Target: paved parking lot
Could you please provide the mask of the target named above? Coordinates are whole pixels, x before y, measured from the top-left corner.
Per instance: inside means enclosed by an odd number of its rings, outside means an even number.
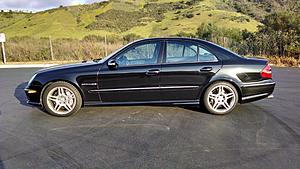
[[[33,72],[38,69],[26,69],[0,69],[0,169],[5,168],[103,168],[109,169],[114,168],[206,168],[243,168],[258,169],[265,168],[269,169],[280,168],[300,168],[300,69],[288,68],[278,68],[273,71],[277,84],[274,94],[275,98],[242,105],[238,106],[236,110],[227,116],[217,116],[205,113],[191,107],[128,106],[104,107],[86,107],[74,116],[66,118],[53,117],[45,113],[38,108],[27,105],[23,89]]]

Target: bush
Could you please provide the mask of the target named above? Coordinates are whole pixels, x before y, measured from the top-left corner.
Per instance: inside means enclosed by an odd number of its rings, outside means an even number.
[[[131,42],[136,40],[141,39],[141,36],[137,35],[133,33],[132,33],[125,35],[123,38],[124,42],[126,43]]]
[[[164,27],[164,28],[161,29],[163,30],[168,30],[168,27]]]
[[[189,18],[193,18],[194,16],[195,15],[191,13],[187,13],[186,15],[185,13],[185,17]]]
[[[195,34],[191,33],[181,32],[183,31],[179,32],[177,35],[176,33],[176,37],[181,37],[194,38],[196,37]]]
[[[95,42],[104,42],[105,40],[105,38],[104,36],[94,35],[89,35],[85,36],[82,40],[82,41]],[[109,36],[105,37],[108,38],[106,39],[108,43],[119,43],[117,42],[122,41],[122,38],[118,36],[107,35]]]

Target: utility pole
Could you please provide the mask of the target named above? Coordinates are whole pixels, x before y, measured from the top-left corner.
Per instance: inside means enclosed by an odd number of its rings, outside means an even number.
[[[0,33],[0,37],[1,49],[2,49],[1,52],[2,50],[3,63],[6,64],[6,58],[5,49],[4,42],[6,41],[5,34],[4,33]]]
[[[49,36],[49,40],[50,50],[51,60],[54,60],[53,49],[51,38],[51,36]]]

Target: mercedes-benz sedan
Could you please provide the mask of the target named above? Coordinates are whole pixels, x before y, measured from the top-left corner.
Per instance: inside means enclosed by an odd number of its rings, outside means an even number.
[[[276,83],[272,79],[272,73],[271,68],[266,60],[258,59],[250,59],[242,57],[230,51],[210,42],[198,39],[180,38],[152,38],[136,41],[125,46],[103,59],[75,64],[64,65],[41,70],[35,73],[29,82],[25,90],[29,103],[40,104],[49,113],[56,116],[68,116],[78,111],[82,106],[91,105],[125,105],[148,104],[196,104],[204,107],[210,112],[214,114],[226,114],[232,111],[238,103],[245,103],[265,98],[272,94]]]

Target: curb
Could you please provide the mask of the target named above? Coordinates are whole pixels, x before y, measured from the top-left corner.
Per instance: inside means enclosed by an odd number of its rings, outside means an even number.
[[[1,65],[0,64],[0,69],[3,68],[42,68],[54,66],[59,64],[11,64],[3,65],[5,64]]]

